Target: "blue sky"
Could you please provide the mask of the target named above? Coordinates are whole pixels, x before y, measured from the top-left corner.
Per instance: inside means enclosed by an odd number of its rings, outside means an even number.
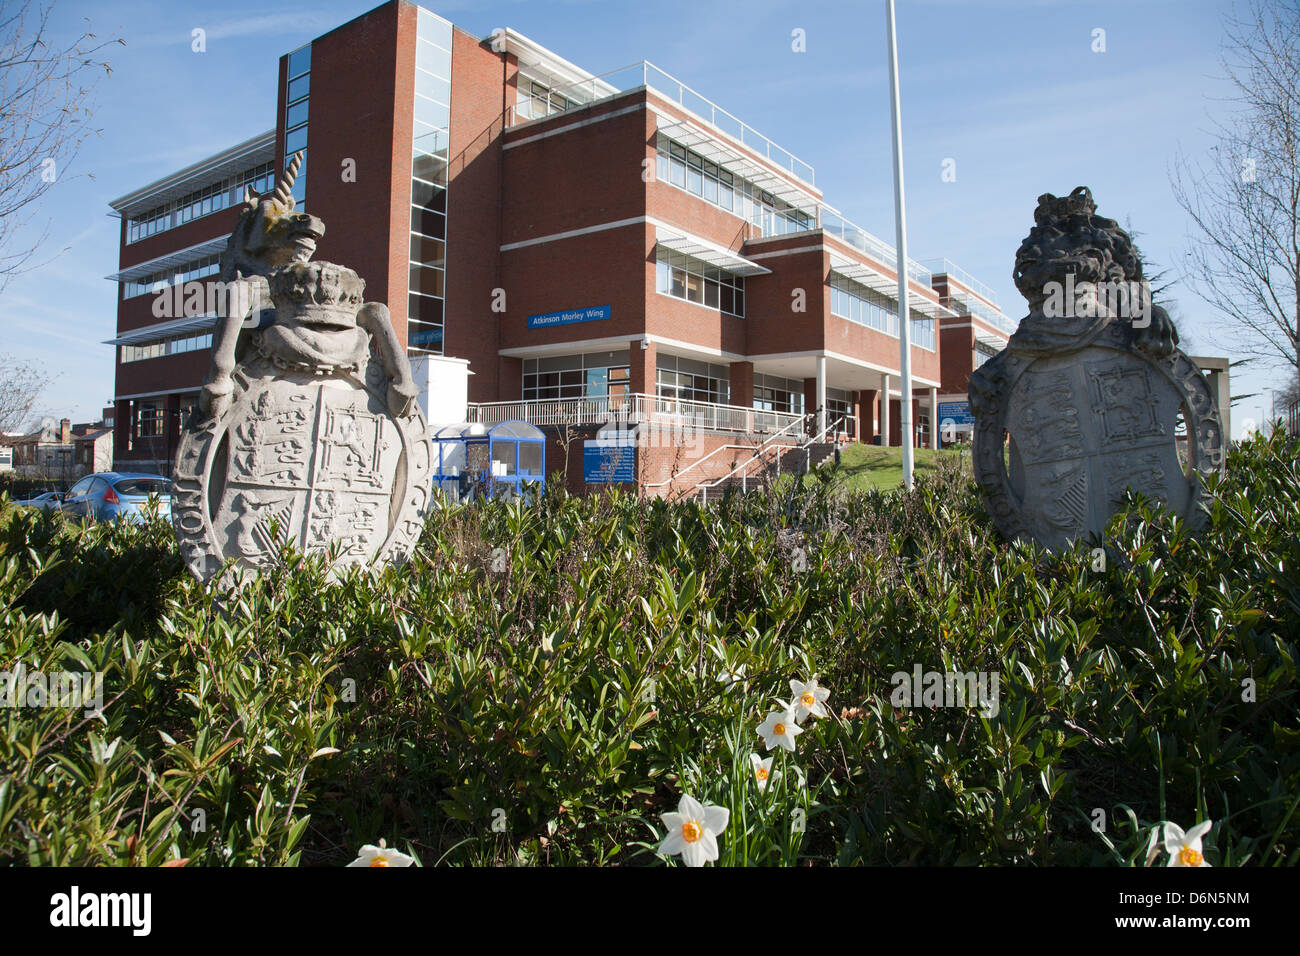
[[[1006,313],[1019,318],[1025,305],[1010,280],[1015,250],[1028,230],[1038,194],[1091,186],[1100,211],[1137,231],[1149,265],[1181,273],[1190,225],[1171,195],[1167,170],[1179,152],[1198,157],[1212,145],[1212,119],[1225,111],[1218,59],[1224,0],[898,0],[909,246],[912,258],[946,256],[994,288]],[[41,402],[42,414],[90,421],[113,395],[113,354],[102,341],[115,333],[115,286],[102,277],[117,269],[118,227],[108,201],[274,125],[277,57],[378,4],[374,0],[258,3],[59,2],[54,15],[60,33],[74,32],[85,16],[97,33],[127,40],[110,52],[114,73],[97,87],[95,123],[102,128],[51,192],[33,227],[51,229],[45,257],[67,250],[0,293],[0,350],[43,362],[58,377]],[[601,2],[432,0],[424,5],[479,36],[509,25],[596,74],[646,58],[814,166],[828,204],[892,244],[894,227],[883,1]],[[1190,353],[1242,356],[1220,319],[1181,282],[1171,292]],[[1233,393],[1264,392],[1233,408],[1234,434],[1248,418],[1261,422],[1269,416],[1269,389],[1284,382],[1281,370],[1234,371]],[[191,30],[206,30],[207,52],[191,51]],[[1093,52],[1093,30],[1105,29],[1106,52]],[[941,174],[947,159],[955,161],[956,181],[944,183]],[[806,53],[791,50],[795,29],[804,30]]]

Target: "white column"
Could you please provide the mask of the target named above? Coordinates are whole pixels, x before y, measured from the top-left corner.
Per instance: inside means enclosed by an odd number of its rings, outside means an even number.
[[[937,387],[929,388],[930,416],[931,448],[937,450],[940,448],[940,438],[937,395],[938,391]]]
[[[818,411],[815,429],[820,433],[827,427],[826,396],[826,355],[817,355],[816,364],[816,399]]]
[[[881,447],[890,446],[890,412],[889,407],[890,397],[889,393],[890,387],[890,376],[882,372],[881,379],[880,406],[881,404],[880,421]]]

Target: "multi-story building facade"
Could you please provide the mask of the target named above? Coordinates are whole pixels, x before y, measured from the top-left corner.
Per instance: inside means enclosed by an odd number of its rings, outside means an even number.
[[[264,192],[295,151],[306,157],[293,191],[300,203],[327,223],[315,258],[348,264],[367,282],[367,298],[388,303],[399,339],[437,375],[441,357],[468,361],[468,416],[486,422],[523,417],[545,427],[644,423],[657,415],[692,424],[693,457],[718,459],[691,477],[713,474],[733,450],[832,424],[857,440],[899,443],[899,329],[895,251],[826,204],[808,164],[648,62],[598,77],[509,29],[482,39],[405,0],[393,0],[281,57],[274,129],[111,203],[123,219],[117,337],[116,448],[118,459],[166,468],[208,365],[213,317],[205,302],[166,292],[169,285],[212,276],[245,186]],[[909,263],[915,442],[937,443],[936,403],[949,389],[948,330],[987,326],[978,313],[953,311],[958,278]],[[640,483],[657,488],[684,469],[680,448],[641,448]],[[966,364],[976,361],[978,335],[969,333]]]

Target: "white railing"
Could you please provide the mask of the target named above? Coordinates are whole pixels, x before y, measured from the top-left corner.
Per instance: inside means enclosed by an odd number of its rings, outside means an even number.
[[[707,502],[709,489],[714,489],[737,476],[741,477],[742,491],[748,491],[747,482],[751,468],[756,464],[761,468],[763,455],[774,448],[777,452],[775,462],[777,475],[781,474],[780,467],[781,457],[788,451],[801,450],[803,454],[801,474],[810,471],[811,446],[830,440],[830,444],[838,444],[840,433],[847,430],[847,416],[842,416],[827,424],[818,433],[793,441],[784,436],[774,436],[757,449],[752,456],[719,478],[702,480],[691,489],[687,496],[699,495],[702,502]]]
[[[620,424],[628,425],[653,424],[749,434],[769,434],[782,431],[803,418],[801,414],[765,410],[636,393],[613,397],[528,400],[468,404],[466,420],[491,426],[507,420],[524,420],[539,426]]]
[[[795,430],[802,428],[804,418],[801,414],[757,446],[729,444],[723,445],[674,473],[664,480],[656,483],[647,483],[644,487],[648,489],[658,489],[678,481],[685,474],[705,464],[724,452],[736,450],[750,452],[750,456],[740,468],[746,468],[772,448],[777,446],[796,447]],[[693,494],[705,484],[707,479],[696,484],[689,493]],[[729,474],[734,474],[737,469],[733,469]]]
[[[978,317],[1009,334],[1016,332],[1018,327],[1018,322],[1008,317],[999,311],[992,309],[977,298],[960,294],[954,295],[950,293],[948,298],[950,303],[949,307],[960,314],[968,314]]]
[[[999,305],[996,295],[992,288],[946,258],[924,260],[924,264],[928,267],[933,274],[944,274],[954,278],[964,286],[994,305]]]
[[[536,107],[531,102],[522,112],[512,107],[507,110],[507,126],[589,104],[642,86],[651,88],[739,142],[752,151],[812,186],[815,175],[812,165],[801,160],[727,111],[648,61],[643,61],[565,86],[552,88],[545,96],[546,105],[544,113],[538,96],[529,99],[538,101]]]

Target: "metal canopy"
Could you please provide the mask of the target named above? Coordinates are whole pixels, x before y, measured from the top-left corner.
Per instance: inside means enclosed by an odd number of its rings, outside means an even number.
[[[220,253],[225,249],[229,236],[223,235],[168,254],[137,264],[104,277],[109,280],[118,282],[136,280],[170,268],[184,264],[195,258]]]
[[[183,318],[154,324],[138,329],[123,333],[110,340],[104,340],[103,344],[122,345],[168,336],[207,329],[215,325],[216,316],[211,315]]]
[[[189,166],[171,175],[112,201],[109,205],[120,214],[126,216],[146,211],[239,173],[261,163],[275,161],[275,130],[270,130]]]
[[[819,201],[806,190],[799,187],[767,166],[755,160],[744,146],[734,145],[719,132],[709,132],[697,125],[686,120],[678,120],[655,111],[658,131],[679,144],[699,154],[706,159],[747,180],[769,193],[813,216]]]
[[[896,303],[898,294],[896,278],[890,277],[866,264],[853,261],[831,252],[829,257],[831,271],[835,273],[869,288]],[[951,318],[957,316],[954,312],[914,290],[909,290],[909,305],[912,310],[930,318]]]
[[[770,270],[725,248],[710,241],[690,234],[675,227],[664,225],[656,225],[656,237],[657,243],[669,249],[701,260],[737,275],[748,276],[771,273]]]
[[[981,344],[994,349],[999,352],[1006,348],[1008,343],[1007,339],[997,335],[985,331],[973,326],[975,340]]]

